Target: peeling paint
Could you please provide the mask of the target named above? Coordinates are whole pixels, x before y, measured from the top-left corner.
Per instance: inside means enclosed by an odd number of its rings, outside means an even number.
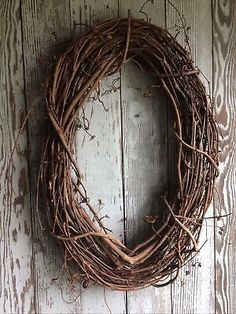
[[[24,222],[24,231],[27,236],[30,236],[31,231],[30,224],[29,226],[26,220]]]
[[[12,232],[13,241],[16,242],[17,242],[17,231],[15,227]]]

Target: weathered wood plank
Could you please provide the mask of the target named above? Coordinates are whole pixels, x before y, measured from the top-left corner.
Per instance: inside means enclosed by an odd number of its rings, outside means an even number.
[[[50,66],[54,61],[54,54],[58,55],[63,48],[63,44],[69,40],[71,35],[70,14],[69,1],[50,0],[48,1],[24,0],[22,4],[23,33],[26,93],[27,104],[29,109],[33,105],[33,110],[29,120],[30,158],[32,199],[34,248],[35,278],[35,292],[36,312],[41,313],[75,313],[79,312],[80,306],[80,291],[78,287],[73,288],[69,286],[67,280],[67,275],[63,273],[60,274],[58,280],[53,280],[57,275],[63,263],[61,252],[51,237],[47,234],[42,238],[35,205],[36,185],[40,156],[41,141],[43,137],[44,114],[41,85],[48,75],[50,70]]]
[[[220,155],[220,176],[218,179],[217,192],[218,190],[220,201],[217,197],[216,202],[221,214],[231,213],[231,217],[218,222],[215,232],[216,246],[216,313],[236,313],[236,269],[235,265],[236,257],[236,214],[235,210],[236,206],[236,195],[235,191],[236,173],[235,167],[236,159],[236,131],[235,127],[236,119],[236,106],[235,102],[236,96],[236,31],[236,1],[214,1],[213,6],[213,52],[214,94],[216,106],[217,116],[220,132],[220,149],[222,152]]]
[[[200,239],[200,246],[207,240],[199,255],[195,258],[186,266],[182,270],[178,279],[172,286],[172,299],[173,313],[213,313],[215,309],[215,297],[214,274],[214,221],[208,221],[209,227],[203,227]],[[210,81],[212,77],[212,30],[211,7],[211,1],[197,1],[192,0],[188,1],[171,1],[179,11],[181,15],[183,14],[186,21],[186,25],[191,27],[189,34],[191,51],[196,64]],[[171,28],[176,24],[181,26],[181,21],[176,9],[171,6],[171,4],[167,3],[167,27]],[[183,45],[185,44],[185,38],[184,34],[180,32],[176,39]],[[213,216],[213,209],[211,205],[206,216]],[[176,29],[169,29],[175,35],[177,31]],[[208,87],[207,81],[202,78],[207,89]]]
[[[135,65],[129,64],[123,67],[121,73],[121,88],[123,132],[123,156],[124,178],[125,211],[126,219],[126,237],[128,245],[132,247],[138,242],[144,240],[150,227],[144,221],[145,215],[156,214],[161,208],[160,195],[162,195],[167,188],[168,182],[168,175],[167,150],[168,146],[167,125],[167,117],[166,102],[163,94],[149,86],[153,83],[148,74],[143,74]],[[171,299],[170,286],[159,289],[152,287],[143,290],[127,293],[127,307],[128,313],[170,313],[171,309]],[[139,13],[141,8],[147,15],[149,20],[154,24],[165,26],[165,1],[147,2],[145,6],[142,8],[145,1],[138,1],[134,2],[121,0],[119,10],[121,17],[127,16],[128,9],[131,9],[131,16],[137,18],[146,19],[145,14]],[[151,95],[147,96],[150,91]]]
[[[139,11],[144,1],[135,2],[120,0],[118,9],[118,1],[106,0],[99,3],[94,0],[48,1],[24,0],[22,4],[26,99],[28,106],[36,105],[29,123],[30,147],[30,179],[27,170],[27,144],[25,131],[20,136],[10,168],[8,181],[0,181],[0,312],[23,313],[27,312],[66,313],[126,313],[126,297],[124,293],[108,291],[96,286],[82,292],[79,285],[72,290],[67,284],[65,275],[60,275],[59,280],[51,281],[56,277],[62,261],[58,248],[51,239],[41,238],[35,211],[35,183],[39,158],[39,149],[42,132],[40,128],[43,116],[40,86],[47,74],[51,56],[69,38],[75,23],[84,22],[90,24],[91,20],[104,19],[119,14],[126,16],[129,7],[133,16],[145,18]],[[216,313],[236,313],[235,257],[235,191],[234,187],[235,177],[234,165],[235,161],[235,94],[236,8],[234,1],[222,2],[215,0],[212,13],[210,0],[171,1],[186,17],[187,25],[191,25],[190,40],[193,53],[198,65],[210,80],[212,69],[211,63],[212,55],[211,15],[213,12],[214,94],[216,100],[217,118],[222,134],[221,143],[220,177],[218,181],[218,190],[221,200],[217,205],[221,210],[221,214],[233,213],[225,226],[226,221],[217,223],[216,234],[216,273],[214,273],[214,232],[212,227],[202,229],[201,244],[207,237],[208,241],[197,258],[181,271],[180,279],[172,287],[172,304],[170,296],[170,286],[160,290],[152,288],[127,294],[127,309],[129,313],[170,313],[172,307],[174,313],[215,313],[214,276],[216,276]],[[121,105],[119,91],[104,95],[105,105],[110,111],[105,112],[100,104],[95,101],[89,103],[86,110],[91,123],[91,133],[97,136],[92,141],[80,131],[78,135],[78,157],[92,202],[102,207],[100,214],[108,214],[107,224],[117,236],[123,232],[123,215],[122,170],[124,173],[124,190],[128,240],[146,229],[141,217],[149,213],[152,198],[156,202],[155,192],[160,191],[168,183],[166,166],[157,160],[167,157],[167,142],[160,141],[160,135],[167,139],[167,130],[160,132],[160,128],[165,125],[165,113],[154,104],[153,97],[144,97],[149,81],[132,66],[128,65],[122,69]],[[5,177],[12,149],[20,126],[24,118],[24,89],[20,10],[20,1],[2,1],[0,8],[0,104],[0,137],[1,141],[0,158],[0,168],[1,178]],[[168,27],[180,24],[177,12],[166,2],[166,12],[164,8],[164,0],[147,3],[144,8],[153,23],[164,25],[166,14]],[[33,224],[31,224],[28,178],[31,182]],[[141,196],[135,188],[136,181],[141,182]],[[162,184],[156,183],[155,176],[167,179]],[[108,87],[112,78],[102,85],[103,89]],[[32,226],[34,250],[32,255],[32,244],[31,240]],[[206,216],[211,216],[213,212],[212,207]],[[183,43],[183,36],[179,35],[178,40]],[[156,160],[149,158],[156,153]],[[162,164],[161,173],[157,163]],[[75,33],[81,31],[77,25]],[[208,225],[213,225],[213,221],[208,221]],[[224,224],[223,231],[218,228]],[[34,306],[34,288],[36,304]]]
[[[32,250],[30,205],[28,175],[27,150],[27,136],[25,130],[18,137],[25,114],[24,81],[23,78],[22,45],[20,11],[20,1],[2,1],[0,7],[0,77],[0,189],[0,313],[30,313],[34,311],[34,284]],[[17,142],[16,149],[14,150],[16,140]]]
[[[88,195],[94,207],[98,209],[100,218],[106,215],[110,218],[104,219],[104,224],[118,237],[123,238],[123,197],[122,193],[121,128],[120,95],[119,88],[116,92],[111,91],[100,97],[108,111],[106,112],[101,103],[97,100],[92,100],[86,104],[85,110],[85,114],[90,123],[90,133],[96,137],[92,140],[81,129],[78,133],[77,140],[77,155],[78,163],[84,176],[83,181],[86,187]],[[95,286],[81,292],[81,313],[125,313],[126,307],[125,293],[110,291],[101,287]],[[94,0],[86,0],[84,3],[73,0],[71,2],[72,22],[77,28],[73,27],[77,35],[86,28],[78,24],[84,23],[89,25],[94,22],[100,21],[117,16],[118,12],[118,1],[107,0],[98,2]],[[120,86],[119,73],[101,83],[101,94],[110,89],[113,81],[116,81],[115,86]]]

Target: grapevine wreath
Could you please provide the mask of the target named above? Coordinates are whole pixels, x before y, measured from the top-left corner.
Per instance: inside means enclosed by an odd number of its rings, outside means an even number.
[[[195,67],[190,53],[184,48],[166,30],[141,20],[129,18],[112,19],[93,26],[91,30],[74,42],[59,58],[54,73],[46,82],[45,95],[49,125],[45,141],[40,169],[40,190],[44,197],[50,231],[54,238],[63,246],[65,262],[76,266],[76,270],[85,287],[91,281],[115,290],[132,290],[150,286],[161,286],[170,282],[176,278],[179,269],[198,249],[198,240],[204,216],[212,198],[214,181],[218,173],[218,134],[214,117],[212,104],[199,77],[199,70]],[[78,111],[85,106],[88,99],[98,86],[102,79],[120,70],[121,65],[131,61],[138,65],[141,70],[147,72],[164,91],[175,115],[175,135],[178,142],[176,172],[178,186],[177,191],[167,191],[162,198],[164,211],[161,217],[150,224],[150,236],[143,242],[130,249],[106,229],[89,202],[86,190],[81,180],[81,175],[74,156],[75,135],[78,127]]]

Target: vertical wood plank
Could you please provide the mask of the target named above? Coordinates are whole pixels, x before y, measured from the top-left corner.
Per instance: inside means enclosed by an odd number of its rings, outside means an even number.
[[[235,297],[236,293],[236,269],[235,265],[236,257],[236,215],[235,211],[236,205],[236,195],[235,191],[236,173],[235,169],[236,155],[236,133],[235,129],[236,117],[236,107],[235,103],[236,95],[236,30],[236,1],[213,1],[213,44],[214,94],[216,106],[217,116],[220,132],[220,149],[222,152],[220,155],[220,176],[218,179],[217,189],[219,196],[217,199],[217,208],[219,208],[221,214],[231,213],[230,217],[219,222],[215,231],[216,249],[216,313],[236,313],[236,301]]]
[[[100,97],[108,111],[106,112],[101,103],[97,100],[92,100],[86,104],[85,110],[85,114],[90,123],[90,127],[89,132],[96,137],[90,141],[90,136],[85,134],[83,130],[78,131],[77,140],[77,159],[83,175],[83,181],[86,187],[88,195],[93,206],[99,210],[98,216],[102,217],[106,215],[110,218],[104,218],[104,224],[118,237],[123,238],[123,207],[121,159],[121,130],[120,107],[120,97],[119,88],[117,91],[105,92],[109,90],[113,81],[117,87],[120,85],[119,73],[101,82],[101,94],[106,93]],[[72,20],[74,33],[78,34],[85,30],[85,27],[78,25],[82,23],[89,25],[94,22],[102,21],[109,18],[117,17],[118,11],[118,2],[109,0],[98,1],[94,0],[79,1],[71,0],[71,6]],[[112,291],[96,286],[81,291],[81,313],[125,313],[126,307],[125,293],[122,292]]]
[[[32,252],[30,205],[28,177],[27,150],[27,136],[25,131],[22,132],[17,140],[16,149],[14,150],[15,143],[25,115],[24,83],[23,76],[21,27],[20,10],[20,1],[3,1],[0,6],[0,38],[1,42],[0,69],[0,175],[1,179],[0,184],[0,313],[30,313],[34,311],[34,284]]]
[[[207,240],[197,257],[195,258],[182,269],[179,278],[172,286],[172,301],[173,313],[213,313],[215,309],[215,293],[214,270],[214,221],[207,221],[202,229],[200,240],[200,246]],[[186,21],[186,25],[191,27],[189,34],[191,51],[196,64],[210,81],[212,77],[212,29],[211,6],[211,1],[191,0],[187,1],[172,1],[182,16],[183,14]],[[170,29],[176,25],[181,25],[180,17],[176,11],[167,0],[167,26],[175,36],[177,29]],[[184,46],[184,35],[180,32],[176,39]],[[207,212],[207,216],[213,216],[213,207],[211,206]],[[205,86],[208,90],[208,82],[201,77]]]
[[[126,223],[126,237],[128,245],[132,247],[138,242],[144,240],[150,227],[144,221],[145,216],[155,214],[160,210],[160,197],[167,188],[168,182],[168,173],[167,152],[168,144],[166,102],[163,94],[149,87],[153,83],[148,74],[143,74],[135,65],[127,64],[121,69],[121,87],[123,134],[123,150],[124,184],[125,207]],[[159,289],[152,287],[138,291],[127,293],[127,307],[128,313],[171,313],[171,299],[170,286]],[[131,16],[137,18],[146,19],[145,14],[139,13],[140,9],[146,13],[151,23],[165,27],[165,1],[152,1],[148,2],[144,5],[145,1],[135,1],[135,6],[133,1],[128,1],[120,0],[120,5],[119,9],[121,18],[127,16],[128,9],[131,9]],[[151,96],[147,96],[150,91]]]
[[[57,55],[63,49],[64,43],[70,40],[71,33],[69,1],[50,0],[48,1],[24,0],[22,4],[24,54],[26,93],[27,104],[29,109],[34,105],[28,124],[29,129],[30,151],[30,167],[31,171],[30,176],[31,181],[33,222],[34,232],[34,259],[36,276],[35,289],[36,312],[41,313],[76,313],[80,311],[80,292],[78,287],[73,288],[68,285],[67,279],[67,275],[63,273],[60,274],[58,280],[54,280],[58,275],[60,268],[63,263],[60,249],[51,237],[47,234],[42,238],[36,207],[36,186],[40,156],[41,142],[43,137],[44,113],[45,104],[42,98],[42,84],[48,75]]]

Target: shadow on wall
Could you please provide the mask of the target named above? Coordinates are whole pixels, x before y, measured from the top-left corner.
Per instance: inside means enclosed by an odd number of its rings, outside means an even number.
[[[29,74],[26,75],[26,89],[28,110],[32,110],[28,123],[29,149],[30,176],[32,217],[34,221],[34,233],[33,240],[35,244],[36,254],[42,254],[41,258],[45,259],[45,263],[50,264],[49,260],[53,257],[54,265],[50,278],[56,277],[55,268],[59,270],[62,264],[62,251],[58,250],[58,246],[54,244],[54,240],[49,235],[45,229],[43,232],[45,236],[41,237],[42,233],[37,215],[34,209],[36,208],[37,180],[43,141],[47,124],[46,111],[46,106],[43,94],[43,83],[54,69],[56,59],[68,46],[71,40],[55,41],[47,51],[42,52],[39,56],[35,56],[35,67],[30,68]],[[166,169],[165,173],[165,177],[156,177],[154,183],[150,188],[147,184],[146,196],[140,199],[139,206],[134,209],[141,213],[142,219],[137,219],[129,221],[129,216],[126,221],[127,229],[127,238],[128,246],[132,247],[141,242],[153,231],[150,225],[151,216],[159,218],[163,217],[164,205],[161,196],[169,190],[171,186],[176,186],[174,165],[176,165],[176,156],[174,155],[176,142],[173,138],[173,113],[167,104],[166,98],[160,90],[153,93],[150,105],[154,108],[164,104],[162,113],[166,120],[167,124],[165,129],[163,129],[163,122],[161,123],[162,116],[159,110],[154,109],[153,113],[156,126],[153,131],[161,135],[163,145],[167,151],[167,155],[161,155],[163,147],[159,145],[158,140],[153,143],[157,146],[154,151],[157,152],[157,156],[144,156],[145,159],[152,158],[152,164],[159,164],[161,159],[162,166]],[[141,73],[138,68],[137,85],[142,81],[142,87],[150,84],[150,79],[147,74]],[[40,218],[43,226],[46,225],[46,216],[44,213],[42,204],[39,199],[39,204]],[[147,142],[148,140],[145,134],[137,140]],[[155,99],[159,99],[157,104],[152,105]],[[129,174],[133,171],[132,167],[127,170]],[[132,229],[132,233],[129,237],[129,228]],[[143,111],[150,110],[143,106]],[[156,170],[149,172],[155,174]],[[144,89],[139,92],[143,93]],[[134,88],[134,92],[138,90]],[[129,64],[126,68],[129,69]],[[127,85],[130,82],[126,81]],[[130,132],[128,127],[127,132]],[[162,221],[157,222],[162,224]],[[143,117],[136,117],[141,119]]]

